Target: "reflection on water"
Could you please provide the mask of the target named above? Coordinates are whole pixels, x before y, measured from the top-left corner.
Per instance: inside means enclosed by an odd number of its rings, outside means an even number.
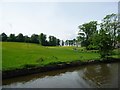
[[[25,88],[81,88],[104,87],[114,87],[112,88],[118,87],[118,65],[120,65],[120,63],[110,63],[108,64],[95,64],[83,66],[71,68],[59,70],[47,72],[46,73],[42,73],[31,75],[19,77],[5,80],[3,80],[3,88],[7,87],[18,88],[24,87]]]
[[[116,64],[104,64],[100,65],[97,65],[89,66],[85,68],[84,69],[84,74],[83,78],[88,81],[89,79],[90,82],[95,84],[95,86],[100,87],[118,87],[118,65]]]

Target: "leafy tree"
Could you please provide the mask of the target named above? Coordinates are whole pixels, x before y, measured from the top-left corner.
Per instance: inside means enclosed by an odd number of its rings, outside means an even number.
[[[22,33],[19,33],[17,37],[16,36],[16,41],[20,42],[24,42],[24,37]]]
[[[92,35],[96,32],[97,28],[97,21],[91,21],[91,22],[80,25],[79,28],[80,30],[78,34],[79,36],[79,40],[80,40],[85,43],[86,48],[90,43],[90,41],[89,40]]]
[[[73,39],[73,45],[76,45],[76,39]]]
[[[7,41],[7,35],[4,33],[3,32],[0,36],[0,37],[2,40],[3,41]]]
[[[64,46],[64,41],[62,39],[62,46]]]
[[[27,43],[31,42],[30,41],[30,36],[29,38],[26,34],[26,36],[24,36],[24,41]]]
[[[111,36],[113,41],[113,45],[115,48],[115,45],[117,41],[116,40],[117,34],[118,30],[117,32],[118,28],[118,23],[119,25],[118,20],[118,15],[113,13],[109,15],[107,15],[105,16],[102,23],[101,22],[101,26],[108,34],[109,32]]]
[[[39,41],[39,36],[36,34],[32,34],[31,37],[31,43],[37,43],[38,45]]]
[[[52,46],[53,44],[53,36],[49,36],[49,45]]]
[[[15,34],[10,34],[10,35],[7,40],[8,41],[15,42],[16,40]]]
[[[120,44],[120,34],[118,34],[117,39],[117,40]]]
[[[39,43],[44,46],[48,45],[47,44],[46,35],[42,33],[39,35]]]
[[[113,49],[112,43],[112,39],[110,38],[112,38],[109,32],[108,34],[104,29],[101,29],[99,34],[100,40],[99,39],[99,43],[98,47],[99,45],[99,50],[101,57],[101,58],[105,58],[109,56],[109,54],[110,56]]]
[[[79,36],[77,38],[77,44],[79,41],[79,45],[81,42],[81,46],[86,46],[87,48],[87,42],[85,36],[85,34],[81,32],[78,33]]]
[[[60,44],[60,39],[56,39],[56,45],[59,46]]]
[[[49,45],[52,46],[56,46],[57,44],[56,45],[57,38],[53,36],[49,36]]]
[[[72,39],[74,40],[67,40],[65,41],[65,45],[67,45],[72,46],[76,44],[76,39]]]
[[[69,40],[66,40],[65,42],[65,46],[66,44],[68,47],[69,43]]]
[[[53,36],[53,46],[54,46],[58,45],[56,43],[57,38]]]
[[[99,47],[98,46],[100,39],[98,31],[96,31],[89,39],[90,45],[88,45],[87,50],[98,50]]]

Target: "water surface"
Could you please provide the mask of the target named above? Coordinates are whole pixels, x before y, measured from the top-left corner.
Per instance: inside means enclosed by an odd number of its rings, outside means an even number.
[[[30,75],[14,78],[3,80],[3,88],[92,88],[96,87],[111,88],[117,88],[118,86],[118,65],[120,65],[120,63],[107,63],[105,64],[94,64],[82,66],[71,68],[64,69],[60,70],[53,71],[42,73],[41,73]]]

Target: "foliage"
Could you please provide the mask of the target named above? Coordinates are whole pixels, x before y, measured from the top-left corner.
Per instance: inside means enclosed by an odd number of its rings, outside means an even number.
[[[60,44],[60,40],[53,36],[49,36],[49,46],[59,46]]]
[[[44,46],[48,46],[47,45],[46,35],[42,33],[39,35],[39,43]]]
[[[16,41],[20,42],[24,42],[24,37],[22,33],[19,33],[17,37],[16,36]]]
[[[101,24],[101,28],[105,30],[107,34],[108,32],[111,36],[112,41],[113,39],[113,44],[114,48],[116,43],[117,43],[117,38],[116,38],[118,34],[117,35],[119,26],[118,19],[118,15],[113,13],[112,14],[106,15],[104,18],[102,23]]]
[[[4,33],[3,32],[0,36],[0,39],[2,39],[2,41],[7,41],[7,35]]]
[[[31,43],[37,43],[38,45],[39,42],[39,38],[38,40],[39,36],[36,34],[32,34],[31,39]]]
[[[99,48],[99,46],[97,44],[96,46],[94,45],[89,44],[91,45],[87,46],[87,50],[98,50]]]
[[[84,44],[87,49],[87,45],[88,47],[90,45],[90,41],[89,40],[93,34],[97,31],[97,21],[91,21],[88,23],[86,23],[79,26],[80,31],[79,32],[78,34],[80,39],[82,43],[84,42],[83,46]]]
[[[8,41],[12,42],[16,41],[16,39],[15,34],[10,34],[10,35],[7,40]]]
[[[26,34],[26,36],[24,36],[24,42],[29,43],[30,41],[30,36],[29,38]]]
[[[67,40],[65,41],[65,45],[70,46],[74,46],[76,43],[77,42],[76,39],[72,39],[74,40]]]
[[[49,41],[47,41],[47,36],[45,34],[41,33],[40,35],[34,34],[31,35],[31,37],[28,37],[26,34],[25,36],[21,33],[19,33],[16,37],[15,34],[10,34],[10,35],[8,38],[7,35],[4,33],[3,32],[0,36],[0,40],[1,39],[0,41],[5,41],[14,42],[20,42],[33,43],[39,44],[43,46],[59,46],[60,44],[60,39],[57,39],[57,38],[53,36],[49,36]],[[62,44],[63,46],[63,41]]]
[[[56,46],[60,46],[60,41],[61,43],[62,41],[61,46],[64,46],[64,41],[56,38]]]
[[[99,50],[101,57],[101,58],[105,58],[109,56],[110,55],[111,55],[113,49],[111,35],[109,34],[107,34],[105,30],[101,29],[100,32],[99,36],[100,34],[100,41],[98,47],[99,45]]]

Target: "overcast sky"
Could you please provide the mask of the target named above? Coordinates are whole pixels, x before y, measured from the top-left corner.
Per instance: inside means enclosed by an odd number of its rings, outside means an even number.
[[[5,2],[1,4],[0,3],[0,8],[2,8],[2,16],[0,16],[2,20],[2,22],[0,22],[2,26],[0,28],[1,28],[1,32],[5,32],[8,36],[11,33],[17,34],[22,33],[25,35],[37,34],[43,33],[49,35],[53,35],[60,39],[64,39],[63,40],[76,38],[76,36],[79,30],[78,27],[79,25],[92,20],[96,20],[98,21],[102,20],[105,15],[113,13],[118,13],[118,3],[116,2]]]

